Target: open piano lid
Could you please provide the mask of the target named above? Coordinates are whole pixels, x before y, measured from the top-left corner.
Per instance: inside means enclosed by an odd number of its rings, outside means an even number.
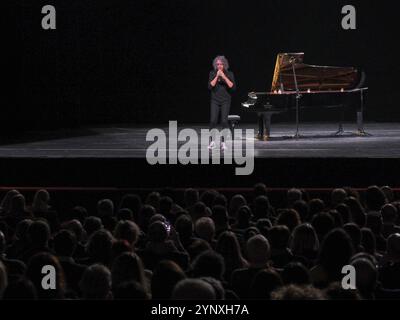
[[[346,90],[353,89],[358,83],[359,77],[357,69],[353,67],[343,67],[325,66],[309,65],[303,63],[304,53],[279,53],[277,56],[273,78],[271,89],[271,92],[282,91],[294,91],[295,89],[292,64],[294,65],[297,81],[299,91],[305,91],[309,90],[314,91],[339,90],[343,89]]]

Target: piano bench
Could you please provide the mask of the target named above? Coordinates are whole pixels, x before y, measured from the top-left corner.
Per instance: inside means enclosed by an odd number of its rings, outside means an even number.
[[[231,130],[234,130],[235,126],[240,122],[241,118],[239,115],[228,115],[228,120],[229,126]]]

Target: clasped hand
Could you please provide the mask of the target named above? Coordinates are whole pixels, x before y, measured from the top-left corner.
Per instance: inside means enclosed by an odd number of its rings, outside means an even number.
[[[217,72],[217,76],[223,78],[225,78],[225,75],[223,71],[222,70],[218,70]]]

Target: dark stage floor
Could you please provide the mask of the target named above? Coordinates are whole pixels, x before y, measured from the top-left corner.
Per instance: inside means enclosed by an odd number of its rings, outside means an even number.
[[[300,130],[302,137],[298,140],[289,137],[294,133],[295,128],[294,124],[275,124],[272,128],[271,138],[268,142],[254,140],[256,158],[400,158],[400,123],[365,123],[365,129],[371,136],[362,137],[350,134],[357,131],[354,124],[344,124],[345,134],[341,136],[331,136],[337,129],[337,124],[331,123],[309,123],[301,125]],[[146,134],[148,130],[158,126],[137,127],[121,125],[115,126],[97,127],[52,131],[43,131],[26,133],[18,138],[0,142],[0,158],[144,158],[147,147],[153,142],[146,142]],[[200,128],[207,128],[207,125],[188,125],[187,128],[193,128],[199,132]],[[255,125],[246,124],[238,127],[242,129],[249,128],[256,129]],[[181,125],[177,130],[184,129]],[[168,132],[166,125],[163,129]]]

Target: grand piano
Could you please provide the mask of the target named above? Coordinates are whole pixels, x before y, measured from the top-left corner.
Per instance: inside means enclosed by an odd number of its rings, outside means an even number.
[[[257,138],[260,140],[266,140],[270,137],[271,119],[272,115],[287,112],[294,111],[296,115],[296,131],[293,137],[299,137],[299,124],[300,112],[306,108],[325,108],[340,107],[341,113],[338,129],[333,135],[338,135],[344,132],[342,123],[343,109],[353,100],[348,97],[356,95],[358,103],[357,108],[357,121],[358,129],[357,134],[362,135],[366,135],[363,126],[364,95],[368,88],[363,86],[365,79],[365,74],[352,67],[318,66],[303,63],[304,53],[278,53],[276,60],[275,67],[270,91],[262,92],[252,92],[248,93],[248,100],[242,103],[242,107],[247,111],[256,113],[258,118],[258,131]]]

